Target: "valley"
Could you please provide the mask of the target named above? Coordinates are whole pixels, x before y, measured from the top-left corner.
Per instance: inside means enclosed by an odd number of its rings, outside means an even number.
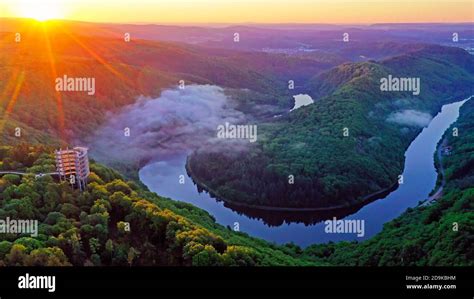
[[[471,130],[472,101],[460,102],[474,94],[474,60],[464,39],[459,45],[449,41],[453,28],[465,35],[473,34],[465,25],[422,25],[417,29],[379,24],[359,27],[313,25],[289,27],[231,26],[227,28],[101,24],[53,21],[39,22],[20,19],[0,19],[0,143],[0,214],[5,217],[35,218],[40,222],[38,238],[10,235],[0,235],[0,265],[99,266],[107,265],[252,266],[405,265],[466,265],[473,261],[468,229],[457,231],[448,230],[453,221],[472,228]],[[89,184],[83,193],[54,178],[54,149],[77,145],[89,145],[92,157]],[[453,147],[453,155],[443,158],[446,179],[442,195],[433,203],[417,206],[427,198],[439,180],[433,156],[442,137]],[[326,233],[325,221],[333,219],[361,225],[347,233]],[[382,88],[381,78],[406,78],[407,86]],[[75,86],[55,88],[57,78],[85,78]],[[453,122],[465,129],[457,140],[445,134]],[[233,127],[249,134],[219,134],[218,129]],[[140,234],[131,234],[123,229],[126,222]],[[341,36],[349,29],[351,42],[342,42]],[[237,30],[242,40],[236,43],[230,38]],[[122,39],[125,27],[132,38],[127,42]]]

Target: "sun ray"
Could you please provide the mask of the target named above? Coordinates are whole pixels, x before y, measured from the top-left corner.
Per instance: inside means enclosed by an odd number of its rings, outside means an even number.
[[[18,80],[9,103],[6,108],[5,113],[6,116],[9,116],[12,112],[19,95],[20,91],[24,81],[25,76],[25,72],[23,69],[18,77]]]
[[[65,138],[65,120],[63,104],[63,100],[60,93],[61,92],[54,90],[58,116],[58,132],[62,140],[66,139]],[[43,30],[48,58],[50,65],[50,69],[53,82],[58,76],[55,59],[53,53],[50,39],[48,29],[47,31],[47,26],[43,24],[42,28]]]
[[[131,80],[130,80],[118,71],[106,61],[91,49],[83,42],[77,37],[75,36],[71,33],[63,30],[63,32],[67,34],[70,37],[82,48],[86,51],[97,61],[101,64],[109,71],[119,78],[121,80],[133,86],[133,84]]]
[[[0,95],[0,100],[6,98],[11,90],[12,95],[9,100],[6,106],[3,114],[0,120],[0,136],[3,132],[7,122],[8,121],[20,94],[20,92],[24,82],[26,65],[24,60],[20,58],[19,60],[19,64],[22,67],[14,68],[12,73],[10,74],[9,78],[2,91]],[[29,35],[32,29],[29,25],[28,30],[24,35]],[[17,54],[12,57],[18,58]],[[5,38],[8,36],[6,34]],[[2,43],[5,45],[7,43]]]
[[[0,99],[4,99],[10,90],[14,89],[15,85],[15,82],[17,82],[17,80],[21,72],[19,69],[14,69],[8,80],[5,85],[1,94],[0,95]],[[7,107],[9,104],[8,102]]]
[[[4,114],[0,123],[0,135],[2,134],[7,121],[8,121],[16,103],[18,99],[20,92],[22,86],[24,81],[25,75],[25,73],[24,68],[15,79],[16,83],[12,94],[5,110]]]
[[[20,72],[19,68],[14,68],[12,73],[5,86],[0,96],[0,100],[5,98],[6,94],[7,94],[9,89],[13,88],[13,86],[18,78],[18,76]],[[17,53],[14,53],[11,60],[8,61],[12,61],[12,64],[16,62],[18,60],[20,65],[22,65],[22,69],[25,69],[25,61],[18,56]],[[0,44],[0,48],[2,47],[6,47],[7,43],[6,39],[11,38],[10,42],[13,42],[14,38],[13,39],[14,34],[6,34],[5,36]],[[24,36],[28,36],[31,32],[36,26],[28,26],[28,30],[25,32]],[[17,50],[18,48],[14,49]]]

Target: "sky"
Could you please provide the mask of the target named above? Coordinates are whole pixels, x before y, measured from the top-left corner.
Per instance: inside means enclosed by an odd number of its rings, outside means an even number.
[[[393,1],[371,0],[0,0],[0,17],[28,17],[41,20],[52,19],[66,19],[97,22],[132,23],[334,23],[338,24],[345,23],[355,24],[415,22],[474,22],[474,0],[401,0]]]

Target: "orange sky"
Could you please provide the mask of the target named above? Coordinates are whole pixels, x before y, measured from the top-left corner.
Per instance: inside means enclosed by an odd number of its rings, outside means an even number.
[[[244,23],[248,22],[265,23],[366,23],[389,22],[474,22],[474,0],[403,0],[393,1],[367,0],[363,1],[359,0],[1,0],[0,5],[0,17],[31,17],[42,20],[51,18],[79,20],[97,22],[150,23]]]

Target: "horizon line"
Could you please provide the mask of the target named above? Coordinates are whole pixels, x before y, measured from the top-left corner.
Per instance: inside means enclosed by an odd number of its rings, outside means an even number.
[[[230,23],[222,22],[148,22],[132,22],[128,21],[124,22],[112,21],[94,21],[74,19],[65,18],[63,19],[50,19],[42,21],[33,18],[17,17],[0,17],[0,20],[4,19],[13,20],[24,20],[33,21],[41,23],[54,22],[71,22],[95,24],[131,25],[166,25],[197,26],[201,25],[216,26],[249,25],[263,25],[274,26],[278,25],[285,26],[323,25],[330,26],[362,26],[385,25],[426,25],[441,24],[446,25],[451,24],[451,25],[474,24],[474,21],[442,21],[420,22],[374,22],[346,23],[334,22],[334,23],[302,22],[228,22]]]

